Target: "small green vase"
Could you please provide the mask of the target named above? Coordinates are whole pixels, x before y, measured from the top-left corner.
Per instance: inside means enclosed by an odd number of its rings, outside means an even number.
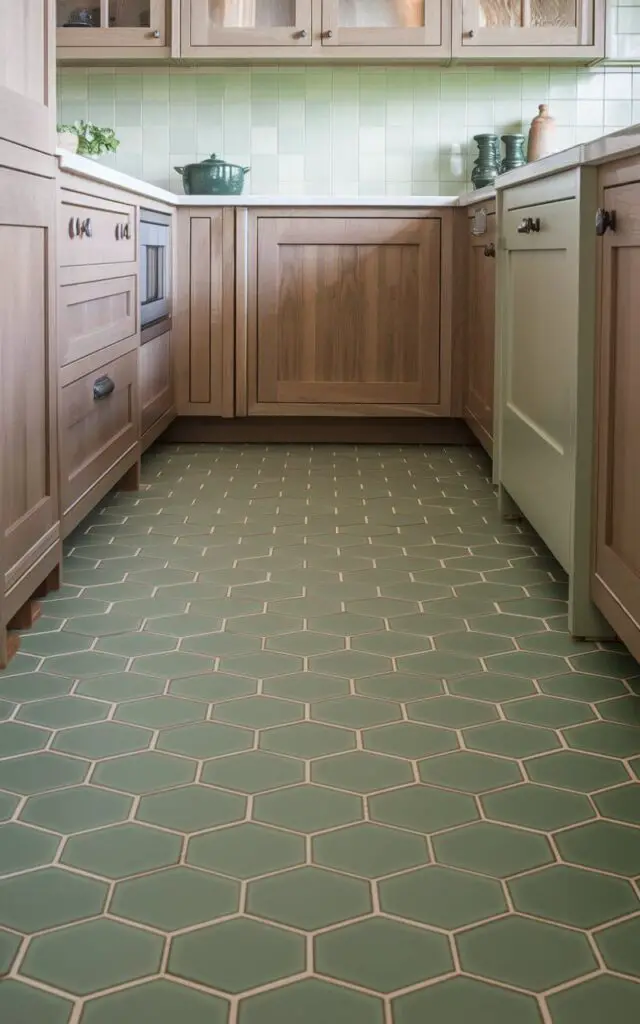
[[[525,136],[518,134],[506,134],[500,137],[505,145],[505,156],[500,166],[500,173],[504,173],[526,164],[526,157],[524,151]]]
[[[479,153],[471,173],[471,180],[476,189],[493,183],[499,172],[499,141],[497,136],[492,134],[478,134],[473,137],[478,146]]]

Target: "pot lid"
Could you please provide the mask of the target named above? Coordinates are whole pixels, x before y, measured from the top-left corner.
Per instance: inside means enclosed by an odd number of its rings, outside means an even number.
[[[231,164],[218,157],[215,153],[213,153],[202,161],[197,163],[186,165],[189,167],[211,166],[232,167],[239,167],[240,165]]]

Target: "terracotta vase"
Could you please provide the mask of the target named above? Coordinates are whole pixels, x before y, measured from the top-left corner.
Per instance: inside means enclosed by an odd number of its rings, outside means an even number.
[[[527,158],[528,162],[535,161],[555,152],[555,133],[556,123],[554,118],[550,115],[546,104],[540,104],[538,115],[532,119],[528,140]]]

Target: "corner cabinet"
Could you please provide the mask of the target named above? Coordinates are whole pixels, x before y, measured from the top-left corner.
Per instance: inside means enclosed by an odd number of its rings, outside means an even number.
[[[320,216],[308,209],[238,211],[239,252],[245,252],[246,293],[237,302],[239,329],[238,365],[246,387],[247,415],[374,416],[447,416],[451,407],[451,307],[449,287],[451,276],[452,210],[366,210],[323,209]]]
[[[638,385],[640,381],[640,295],[638,289],[640,274],[640,163],[628,161],[622,164],[603,168],[600,177],[600,206],[615,222],[600,220],[602,235],[599,241],[599,316],[596,420],[597,426],[596,524],[592,595],[597,605],[636,659],[640,659],[640,457],[640,405],[638,401]]]
[[[495,200],[478,206],[470,207],[467,212],[468,232],[466,310],[466,337],[465,356],[466,376],[464,400],[464,419],[490,456],[493,448],[495,316],[496,272],[496,223]]]
[[[57,54],[59,60],[72,59],[100,60],[121,57],[136,59],[170,57],[170,35],[171,21],[169,0],[102,0],[86,7],[78,4],[77,0],[56,0]],[[172,0],[177,7],[178,0]]]
[[[461,59],[522,60],[569,59],[587,61],[604,56],[605,0],[493,0],[453,0],[453,57]]]

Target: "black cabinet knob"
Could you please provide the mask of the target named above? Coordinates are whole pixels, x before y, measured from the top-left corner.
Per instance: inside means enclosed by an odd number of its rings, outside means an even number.
[[[485,257],[495,258],[496,254],[496,249],[494,243],[490,243],[484,246],[484,253]]]
[[[603,236],[607,230],[616,231],[616,216],[615,211],[609,211],[603,208],[598,208],[596,215],[596,236]]]
[[[95,380],[93,386],[93,397],[94,401],[99,401],[109,396],[115,389],[115,382],[107,375],[103,375]]]

